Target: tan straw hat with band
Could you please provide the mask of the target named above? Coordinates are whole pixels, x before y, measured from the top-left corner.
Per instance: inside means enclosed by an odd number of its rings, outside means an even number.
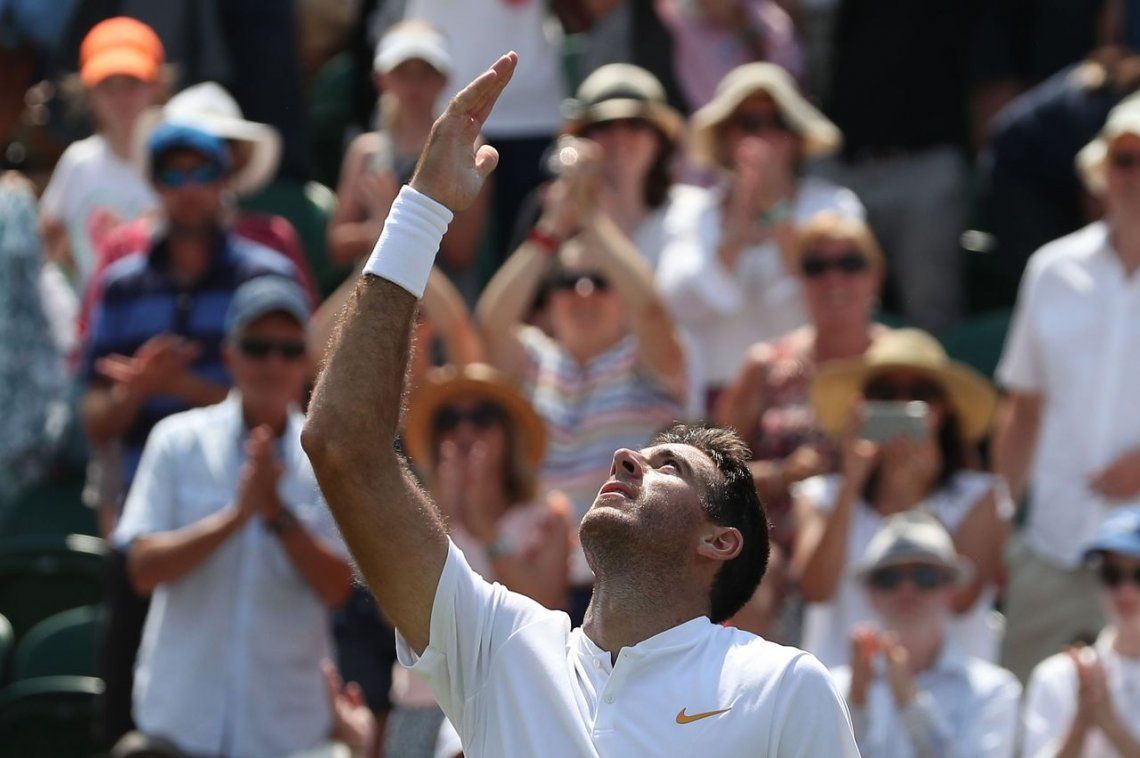
[[[564,102],[563,109],[567,122],[564,132],[575,136],[593,124],[625,118],[640,118],[651,122],[671,141],[676,141],[683,131],[684,121],[680,114],[668,105],[664,89],[660,83],[649,71],[631,64],[615,63],[602,66],[589,75],[579,87],[575,97]]]
[[[977,443],[987,433],[998,399],[996,389],[983,375],[966,365],[951,360],[936,339],[926,332],[916,329],[899,329],[887,333],[878,338],[861,358],[826,363],[820,370],[810,389],[810,398],[820,425],[830,436],[839,437],[846,432],[852,407],[871,377],[893,370],[913,371],[925,375],[942,387],[956,415],[964,440]]]
[[[544,459],[547,435],[545,424],[528,400],[497,370],[485,364],[473,363],[463,367],[447,366],[433,369],[410,397],[404,427],[404,442],[410,457],[421,467],[431,467],[435,457],[434,421],[439,411],[454,402],[489,400],[504,409],[517,437],[516,444],[530,464],[537,467]]]
[[[739,66],[728,73],[718,85],[713,99],[693,115],[691,122],[692,140],[691,149],[694,160],[705,166],[719,166],[717,154],[717,128],[730,118],[739,106],[749,97],[758,93],[765,93],[773,100],[783,120],[802,140],[805,157],[822,157],[836,152],[842,146],[842,135],[839,128],[802,96],[792,78],[783,68],[771,63],[757,62]]]

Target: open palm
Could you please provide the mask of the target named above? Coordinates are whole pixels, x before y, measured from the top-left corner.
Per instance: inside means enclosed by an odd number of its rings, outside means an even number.
[[[513,75],[518,59],[513,51],[499,58],[494,65],[453,97],[443,114],[436,120],[411,182],[413,188],[456,212],[466,209],[474,202],[486,178],[498,163],[498,151],[487,145],[476,147],[480,131],[499,96]]]

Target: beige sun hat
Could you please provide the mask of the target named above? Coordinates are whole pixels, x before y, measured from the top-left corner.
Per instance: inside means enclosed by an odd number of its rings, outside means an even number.
[[[951,360],[936,339],[926,332],[916,329],[897,329],[881,335],[860,358],[826,363],[820,370],[810,389],[810,399],[821,427],[831,436],[839,437],[847,430],[852,406],[871,377],[889,370],[903,369],[924,374],[942,387],[955,413],[964,439],[969,442],[976,442],[983,438],[988,430],[997,403],[998,395],[992,384],[982,375],[967,365]]]
[[[742,65],[732,70],[721,80],[711,101],[695,113],[691,120],[692,141],[691,149],[694,160],[703,166],[714,167],[720,165],[717,155],[717,132],[720,125],[731,117],[737,108],[751,95],[762,92],[771,97],[785,122],[802,139],[805,157],[821,157],[834,153],[842,146],[842,135],[839,128],[802,96],[792,78],[783,68],[771,63],[757,62]]]
[[[242,146],[234,152],[234,169],[229,181],[231,188],[240,196],[252,195],[273,179],[279,165],[282,147],[280,134],[275,128],[267,124],[245,120],[237,102],[225,89],[215,82],[204,82],[186,88],[173,97],[161,108],[152,108],[142,114],[133,136],[133,158],[146,175],[150,176],[149,153],[146,147],[151,132],[161,123],[169,123],[193,127],[225,140],[238,143]]]
[[[1109,147],[1114,140],[1125,134],[1132,134],[1140,136],[1140,92],[1124,99],[1111,110],[1103,127],[1096,138],[1079,151],[1075,161],[1078,171],[1087,188],[1095,194],[1103,193],[1105,185],[1106,161]]]
[[[409,455],[419,466],[429,467],[434,459],[434,423],[436,415],[443,407],[458,400],[481,399],[494,402],[505,410],[515,433],[519,435],[518,444],[528,462],[536,467],[543,461],[546,447],[546,426],[531,404],[505,376],[489,365],[473,363],[462,367],[451,365],[433,369],[410,396],[404,426],[404,442]]]
[[[929,513],[916,509],[892,515],[874,536],[855,566],[856,577],[864,580],[879,569],[910,563],[917,563],[938,566],[948,571],[958,582],[972,574],[971,564],[957,552],[951,536],[944,526]]]
[[[615,63],[599,67],[581,83],[574,98],[564,102],[563,109],[567,121],[564,132],[575,136],[588,126],[605,121],[627,118],[643,118],[651,122],[671,141],[676,141],[683,130],[684,122],[680,114],[668,104],[663,86],[649,71],[631,64]]]

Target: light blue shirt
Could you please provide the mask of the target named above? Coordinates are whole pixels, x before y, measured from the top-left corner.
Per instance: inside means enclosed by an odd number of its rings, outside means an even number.
[[[1018,726],[1018,711],[1021,687],[1012,673],[993,664],[965,655],[952,645],[946,645],[934,666],[918,674],[915,680],[918,695],[907,709],[899,710],[883,671],[879,671],[869,689],[865,706],[851,709],[852,722],[859,749],[863,758],[913,758],[917,756],[968,758],[1012,758]],[[847,665],[831,671],[838,688],[845,696],[849,693],[851,673]]]
[[[186,576],[156,587],[146,621],[135,671],[134,716],[141,732],[170,739],[183,751],[196,754],[238,756],[280,756],[326,743],[331,727],[331,714],[319,662],[332,654],[328,610],[294,566],[277,537],[257,518],[251,519]],[[169,416],[152,430],[112,542],[124,548],[140,536],[181,529],[233,503],[245,457],[246,432],[236,391],[222,403]],[[347,557],[346,550],[319,491],[310,463],[299,445],[303,416],[293,411],[277,452],[285,469],[278,486],[279,496],[310,534],[320,537]]]

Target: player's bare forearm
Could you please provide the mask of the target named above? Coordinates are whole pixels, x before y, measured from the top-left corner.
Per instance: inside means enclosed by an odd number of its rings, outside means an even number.
[[[346,306],[334,334],[327,363],[318,380],[302,439],[329,507],[359,568],[383,608],[413,646],[426,643],[432,597],[447,552],[446,534],[433,506],[410,479],[394,449],[410,346],[410,330],[417,300],[401,287],[379,277],[363,276]]]
[[[427,646],[433,600],[447,552],[447,537],[434,505],[418,486],[393,448],[398,428],[409,355],[411,329],[417,305],[414,285],[406,289],[384,277],[367,275],[360,280],[335,329],[328,358],[315,389],[302,440],[331,511],[354,558],[382,608],[414,650],[421,651]],[[454,213],[469,207],[497,162],[497,153],[488,146],[477,146],[479,131],[514,70],[518,58],[512,53],[500,58],[494,66],[457,94],[434,126],[410,186],[422,195]],[[429,244],[421,234],[398,239],[399,230],[380,242],[375,254],[379,273],[400,267],[399,256],[419,256],[420,263],[437,251],[414,247]]]

